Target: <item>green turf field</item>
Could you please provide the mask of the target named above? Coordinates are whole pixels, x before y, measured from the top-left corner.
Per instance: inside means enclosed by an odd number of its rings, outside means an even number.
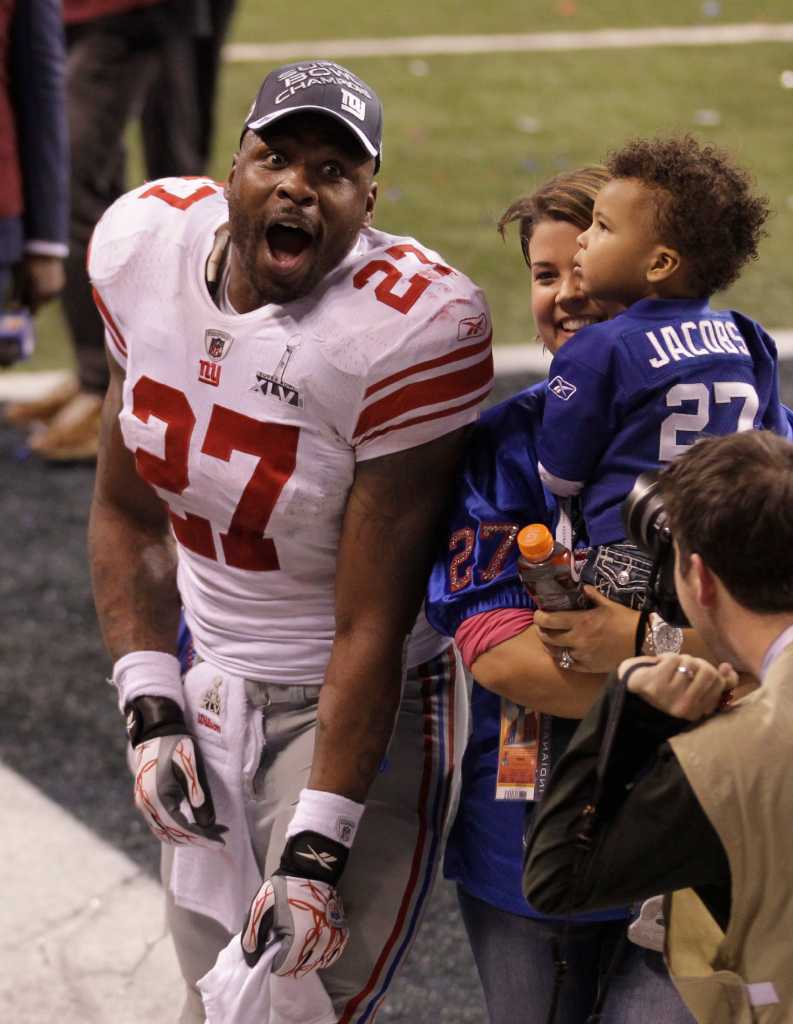
[[[790,153],[793,118],[793,89],[782,87],[781,72],[793,68],[793,45],[772,43],[713,47],[357,59],[347,62],[379,91],[386,110],[384,156],[376,221],[385,230],[415,235],[481,284],[490,298],[498,343],[520,343],[534,336],[527,312],[527,278],[514,237],[505,248],[493,226],[507,203],[558,170],[597,160],[629,136],[688,130],[731,149],[755,174],[759,187],[770,195],[774,212],[760,258],[716,304],[738,306],[771,327],[793,326],[793,291],[788,253],[793,239],[793,178]],[[664,5],[504,0],[485,5],[438,0],[431,4],[371,5],[351,0],[321,10],[316,3],[242,0],[232,33],[234,41],[270,43],[278,41],[433,34],[498,33],[793,20],[789,0],[731,0],[721,3],[718,17],[705,16],[702,3],[671,0]],[[211,173],[223,178],[238,137],[239,125],[269,64],[227,64],[219,99],[218,134]],[[29,369],[62,365],[68,356],[56,311],[41,317],[39,351]],[[141,180],[140,164],[133,159],[129,184]]]

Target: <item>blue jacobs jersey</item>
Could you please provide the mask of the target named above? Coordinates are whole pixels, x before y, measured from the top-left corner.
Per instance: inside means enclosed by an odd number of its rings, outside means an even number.
[[[748,429],[771,429],[788,437],[788,422],[779,400],[775,343],[758,323],[735,311],[714,311],[702,300],[642,300],[612,320],[586,327],[569,340],[554,357],[549,373],[548,392],[538,452],[544,479],[557,494],[572,494],[584,487],[583,510],[591,544],[603,544],[625,537],[620,506],[640,473],[672,460],[702,435],[724,435]]]
[[[544,381],[485,412],[473,430],[458,477],[456,493],[429,585],[426,608],[430,622],[439,632],[452,637],[465,618],[483,611],[502,608],[532,608],[532,603],[518,578],[516,533],[526,523],[541,521],[553,529],[556,521],[555,502],[538,477],[535,445],[545,397]],[[463,759],[460,805],[446,850],[445,876],[459,883],[468,893],[502,910],[527,917],[542,917],[525,902],[521,891],[523,832],[534,805],[495,799],[500,715],[500,698],[474,683],[471,700],[472,730]],[[578,722],[554,718],[552,729],[554,756],[565,746]],[[607,920],[625,917],[624,909],[576,916],[576,921]]]

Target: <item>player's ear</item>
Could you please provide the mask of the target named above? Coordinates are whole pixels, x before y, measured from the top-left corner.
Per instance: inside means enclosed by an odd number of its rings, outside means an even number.
[[[658,284],[669,279],[681,268],[681,258],[679,253],[676,249],[666,246],[657,246],[653,252],[647,272],[647,280],[652,284]]]
[[[232,159],[232,164],[227,178],[224,184],[224,196],[227,200],[229,197],[229,190],[236,172],[239,155],[239,153],[235,153]]]
[[[377,182],[372,182],[366,200],[365,213],[363,222],[363,226],[367,227],[371,225],[373,221],[374,213],[378,192],[378,187]]]

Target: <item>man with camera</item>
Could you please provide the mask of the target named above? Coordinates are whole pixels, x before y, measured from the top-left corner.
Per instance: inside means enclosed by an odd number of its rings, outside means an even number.
[[[605,907],[665,894],[665,950],[672,977],[700,1024],[793,1022],[793,974],[789,969],[793,905],[786,897],[793,887],[793,860],[776,839],[793,814],[793,765],[789,754],[793,729],[793,591],[793,444],[770,433],[758,431],[701,439],[661,473],[651,502],[645,505],[636,539],[659,551],[652,525],[673,540],[675,590],[683,611],[708,644],[719,667],[684,654],[628,659],[584,720],[554,772],[527,843],[523,892],[537,909],[554,915]],[[760,687],[736,689],[739,671],[756,677]],[[656,924],[647,919],[649,903],[637,927]]]

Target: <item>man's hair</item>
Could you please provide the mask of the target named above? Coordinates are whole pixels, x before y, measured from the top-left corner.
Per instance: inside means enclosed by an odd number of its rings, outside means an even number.
[[[679,548],[682,572],[686,572],[691,554],[698,553],[740,605],[757,613],[793,612],[793,444],[770,431],[749,431],[722,437],[702,438],[664,469],[659,478],[659,493],[668,512],[670,528]]]
[[[612,177],[636,179],[656,193],[656,219],[660,240],[678,251],[686,261],[690,285],[697,295],[707,297],[733,283],[748,260],[757,258],[757,245],[766,232],[762,229],[769,213],[767,197],[752,194],[753,180],[748,173],[735,165],[727,152],[711,145],[700,145],[693,136],[687,134],[679,137],[631,140],[622,148],[609,154],[606,165]]]
[[[520,234],[525,259],[528,264],[528,251],[527,247],[537,223],[545,219],[569,222],[583,231],[589,227],[592,221],[592,211],[596,195],[610,178],[604,166],[594,165],[556,175],[531,194],[519,198],[512,203],[500,218],[497,227],[503,238],[508,224],[516,220],[520,220]]]

